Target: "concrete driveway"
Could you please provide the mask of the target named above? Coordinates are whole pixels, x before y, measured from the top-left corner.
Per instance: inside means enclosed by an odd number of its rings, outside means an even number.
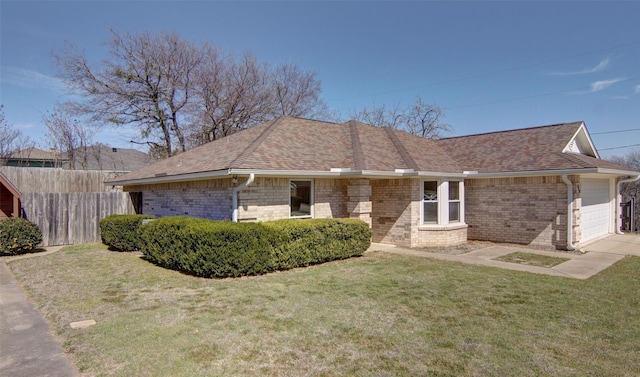
[[[558,251],[544,251],[521,246],[495,244],[490,246],[462,254],[454,255],[442,253],[427,252],[420,250],[406,249],[384,244],[372,244],[369,251],[382,251],[391,253],[459,262],[547,275],[580,279],[586,279],[606,269],[627,255],[640,256],[640,235],[621,235],[615,234],[588,244],[583,249],[585,254],[570,253]],[[522,252],[570,259],[565,262],[550,268],[499,261],[495,258],[517,252]]]
[[[588,252],[597,252],[618,254],[640,256],[640,234],[634,234],[630,233],[628,234],[617,234],[609,236],[586,245],[582,248]]]

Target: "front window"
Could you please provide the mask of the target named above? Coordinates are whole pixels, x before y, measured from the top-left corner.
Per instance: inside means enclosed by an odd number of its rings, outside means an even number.
[[[294,218],[307,218],[311,217],[312,193],[312,182],[303,180],[290,180],[290,216]]]
[[[438,223],[438,181],[425,181],[423,185],[423,223]]]
[[[422,224],[429,224],[446,225],[452,223],[459,223],[464,221],[463,208],[463,183],[460,181],[449,181],[445,180],[437,181],[423,181],[422,216]]]
[[[454,181],[449,181],[449,222],[460,222],[460,182]]]

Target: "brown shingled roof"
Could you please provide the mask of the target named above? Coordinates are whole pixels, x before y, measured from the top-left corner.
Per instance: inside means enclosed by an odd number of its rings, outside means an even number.
[[[462,169],[451,159],[432,141],[395,130],[388,130],[352,121],[341,124],[290,117],[281,117],[275,120],[250,128],[196,148],[119,177],[117,181],[137,180],[167,175],[171,176],[236,169],[290,171],[327,172],[334,168],[345,168],[358,171],[363,170],[383,172],[393,172],[397,169],[413,169],[417,171],[430,171],[447,173],[461,173]]]
[[[417,172],[460,174],[464,171],[477,171],[481,173],[498,173],[599,168],[624,171],[628,169],[601,159],[581,154],[561,152],[582,128],[583,122],[578,122],[433,140],[423,138],[390,128],[380,128],[353,121],[340,124],[285,116],[228,136],[119,177],[112,182],[136,181],[165,176],[178,179],[182,176],[201,173],[225,172],[230,169],[305,173],[330,172],[332,168],[350,169],[354,171],[386,172],[395,173],[396,169],[412,169]]]
[[[440,139],[435,142],[461,164],[464,170],[486,173],[574,169],[592,167],[581,163],[575,159],[567,158],[568,153],[561,152],[580,128],[583,122],[575,122],[553,125],[489,133]]]

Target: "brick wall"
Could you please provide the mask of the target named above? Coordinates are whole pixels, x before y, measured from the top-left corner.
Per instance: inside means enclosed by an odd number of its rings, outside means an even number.
[[[289,204],[290,198],[290,180],[287,178],[269,178],[257,177],[253,184],[238,193],[238,221],[267,221],[290,218],[290,208]]]
[[[417,240],[414,247],[443,247],[459,245],[467,242],[467,224],[453,225],[454,224],[445,227],[427,226],[419,227]]]
[[[417,236],[417,230],[413,232],[419,221],[419,211],[417,214],[418,218],[416,218],[416,209],[413,203],[415,200],[415,189],[419,190],[419,179],[377,179],[371,180],[372,196],[371,194],[372,209],[371,216],[372,220],[373,242],[392,244],[404,247],[411,247],[414,234]]]
[[[483,240],[544,246],[552,246],[558,249],[566,249],[567,200],[567,187],[560,176],[544,176],[540,177],[521,177],[465,180],[466,222],[468,226],[468,238],[474,240]],[[574,231],[579,224],[579,197],[574,202]],[[569,177],[574,182],[579,182],[579,177]]]
[[[125,187],[126,192],[143,192],[143,213],[158,216],[166,216],[183,215],[220,220],[230,220],[232,208],[232,189],[239,183],[233,184],[231,179],[208,180],[148,185],[129,186]],[[273,178],[257,177],[253,184],[238,193],[238,221],[265,221],[289,218],[290,214],[290,178]],[[314,179],[314,214],[316,218],[344,218],[349,217],[347,211],[347,192],[348,180],[342,179]]]
[[[347,210],[347,193],[348,181],[344,179],[316,179],[314,182],[314,218],[345,218],[349,217]]]
[[[228,179],[204,180],[200,181],[168,183],[151,185],[127,186],[123,190],[131,192],[142,192],[143,201],[142,212],[160,217],[181,215],[219,220],[227,220],[231,218],[231,200],[233,184],[230,178]]]

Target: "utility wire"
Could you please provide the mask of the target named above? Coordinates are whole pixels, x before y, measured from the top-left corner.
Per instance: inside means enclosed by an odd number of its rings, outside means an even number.
[[[621,130],[609,131],[601,132],[589,133],[592,135],[606,134],[619,133],[636,131],[640,131],[640,128],[636,128],[634,129]]]
[[[621,44],[606,48],[560,57],[526,65],[511,67],[493,71],[451,79],[429,83],[422,85],[373,93],[359,96],[355,96],[331,99],[337,101],[360,98],[364,98],[378,95],[395,93],[400,92],[453,83],[475,79],[492,76],[508,72],[544,65],[567,59],[585,56],[612,50],[624,47],[640,44],[640,40],[630,42]]]
[[[620,149],[628,148],[633,147],[640,146],[640,144],[635,144],[631,145],[623,146],[619,147],[603,148],[598,148],[599,151],[609,150]]]
[[[445,110],[458,109],[481,106],[501,103],[512,102],[527,99],[542,97],[559,94],[568,93],[585,94],[590,93],[591,86],[587,86],[573,89],[563,90],[538,94],[507,99],[484,102],[480,103],[470,104],[458,106],[448,107],[444,107]],[[617,83],[627,82],[640,80],[640,76],[619,81]],[[586,90],[590,90],[587,92],[582,92]]]

